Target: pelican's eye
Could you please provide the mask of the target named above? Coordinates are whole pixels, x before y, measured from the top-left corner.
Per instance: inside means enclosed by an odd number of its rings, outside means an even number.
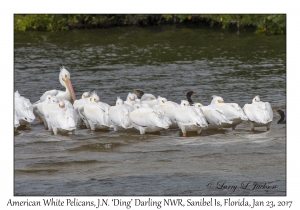
[[[96,102],[97,101],[94,97],[94,101]]]
[[[164,99],[163,101],[162,99],[162,103],[165,103]]]
[[[185,102],[184,105],[185,106],[186,106]]]
[[[67,78],[67,75],[65,75],[65,78]]]
[[[129,99],[130,100],[132,100],[130,96]]]
[[[92,98],[90,98],[90,101],[92,101]]]
[[[119,103],[116,104],[119,105]]]
[[[55,100],[52,101],[55,102]]]
[[[199,104],[198,107],[201,107]]]
[[[48,97],[48,100],[50,100],[50,97]]]

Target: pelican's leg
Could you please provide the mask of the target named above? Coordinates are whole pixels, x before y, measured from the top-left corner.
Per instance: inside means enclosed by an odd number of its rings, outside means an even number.
[[[56,127],[52,127],[53,132],[56,136],[57,134],[57,128]]]
[[[183,137],[186,137],[186,133],[183,133]]]
[[[254,130],[254,125],[251,121],[250,123],[250,127],[253,132]]]
[[[139,127],[140,133],[142,135],[146,134],[145,133],[145,129],[143,127]]]
[[[71,131],[74,136],[75,134],[75,129]]]
[[[238,124],[236,124],[232,126],[232,130],[236,130],[235,129],[237,125]]]
[[[197,131],[198,135],[200,135],[202,130],[203,129],[201,129]]]
[[[270,125],[271,124],[267,125],[267,131],[271,130],[270,129]]]

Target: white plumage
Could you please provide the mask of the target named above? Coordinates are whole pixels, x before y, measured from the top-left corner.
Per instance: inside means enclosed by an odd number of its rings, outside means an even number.
[[[218,109],[214,107],[208,106],[204,106],[200,103],[194,103],[194,107],[202,110],[206,119],[208,123],[208,129],[216,129],[229,126],[232,124],[232,121],[228,120],[228,119],[221,110]]]
[[[63,86],[67,89],[65,91],[55,90],[51,90],[47,91],[41,96],[39,101],[37,102],[43,102],[49,94],[51,96],[55,96],[60,100],[67,100],[71,102],[75,101],[76,99],[76,98],[71,81],[70,74],[64,67],[61,67],[60,70],[59,76],[59,80],[62,86]]]
[[[108,130],[112,124],[109,115],[109,110],[110,106],[107,104],[99,101],[99,99],[98,95],[94,92],[93,92],[89,99],[89,102],[84,105],[84,113],[86,117],[86,119],[89,124],[91,130],[95,130],[99,129]]]
[[[74,101],[73,106],[75,111],[76,119],[76,125],[79,126],[85,124],[87,128],[89,128],[89,124],[86,119],[86,117],[84,113],[84,106],[87,102],[88,104],[90,93],[88,92],[84,92],[81,99],[77,100]]]
[[[170,101],[169,101],[165,98],[158,96],[158,98],[156,99],[158,102],[158,104],[154,106],[153,107],[153,108],[158,109],[164,111],[164,112],[169,118],[170,119],[172,124],[171,123],[170,128],[178,128],[177,122],[176,121],[174,109],[178,107],[180,107],[180,105],[174,102]]]
[[[252,100],[252,104],[245,104],[243,108],[243,109],[249,120],[249,123],[252,130],[254,130],[255,127],[261,127],[266,126],[268,131],[270,128],[270,124],[272,123],[273,117],[273,111],[271,106],[269,102],[261,102],[259,96],[257,96]]]
[[[169,118],[162,111],[148,107],[147,106],[149,105],[144,105],[136,103],[133,107],[134,107],[134,111],[132,111],[129,115],[134,127],[141,132],[140,133],[140,134],[144,134],[147,132],[155,132],[159,131],[163,129],[168,129],[171,124],[171,122]]]
[[[247,121],[248,119],[247,117],[241,108],[237,103],[225,103],[222,97],[217,96],[213,96],[213,98],[211,104],[208,106],[211,107],[221,110],[227,118],[228,120],[232,121],[232,124],[224,126],[226,128],[230,128],[230,127],[234,130],[238,124],[242,122],[243,121]]]
[[[129,115],[132,110],[132,108],[130,105],[124,104],[124,101],[119,97],[118,96],[115,106],[110,106],[109,111],[109,116],[111,120],[115,131],[126,130],[132,128],[133,128],[133,126],[130,118]]]
[[[201,109],[197,109],[189,104],[189,102],[185,100],[182,100],[180,106],[180,107],[174,109],[176,122],[177,122],[178,126],[181,130],[183,134],[183,136],[186,136],[186,132],[189,131],[197,131],[199,135],[203,129],[207,129],[208,125],[202,110]]]
[[[56,133],[61,133],[65,134],[71,132],[73,133],[71,134],[75,134],[76,127],[73,110],[70,108],[66,107],[64,102],[60,101],[59,103],[55,103],[53,108],[51,110],[47,115],[47,119],[49,128],[50,131],[51,129],[56,136],[58,134]]]
[[[17,116],[20,125],[25,125],[26,127],[26,129],[30,130],[31,124],[34,121],[35,117],[33,113],[33,107],[29,99],[26,98],[20,95],[18,91],[16,91],[15,94],[15,115]]]

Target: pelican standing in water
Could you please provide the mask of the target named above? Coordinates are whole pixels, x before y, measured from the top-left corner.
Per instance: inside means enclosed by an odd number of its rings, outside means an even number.
[[[171,124],[171,122],[169,118],[161,111],[150,107],[146,104],[143,104],[137,103],[133,105],[134,109],[129,115],[131,120],[133,124],[133,127],[140,131],[140,134],[144,134],[147,132],[157,132],[163,129],[168,129]]]
[[[37,111],[37,106],[39,103],[43,103],[47,98],[48,95],[52,96],[56,96],[59,100],[66,100],[71,102],[71,103],[76,100],[76,96],[74,92],[73,86],[72,86],[70,73],[63,67],[61,67],[60,70],[59,76],[59,80],[62,86],[63,86],[67,89],[65,91],[55,90],[51,90],[47,91],[41,96],[39,101],[35,102],[33,106],[34,112],[36,115]],[[43,121],[44,120],[40,118],[40,122],[42,123]]]
[[[188,101],[184,100],[182,100],[180,106],[180,107],[174,109],[176,121],[183,134],[184,137],[186,137],[186,132],[191,131],[197,131],[198,135],[201,133],[202,129],[206,129],[208,126],[208,124],[202,110],[200,109],[195,109],[195,107],[191,106],[190,105]]]
[[[191,96],[196,93],[192,91],[188,91],[186,95],[187,98],[189,103],[194,105],[193,106],[197,109],[201,109],[208,123],[208,128],[206,129],[218,129],[223,127],[227,127],[231,125],[232,123],[224,114],[221,110],[211,106],[204,106],[200,103],[194,103],[191,97]]]
[[[224,128],[229,128],[231,127],[233,131],[239,123],[240,124],[243,121],[247,121],[248,119],[248,118],[243,111],[240,106],[236,103],[225,103],[222,97],[214,95],[211,103],[209,106],[210,107],[216,108],[222,111],[227,118],[228,120],[232,121],[232,124],[224,126]]]
[[[59,103],[57,104],[55,104],[55,108],[51,108],[53,109],[48,113],[48,122],[49,130],[52,130],[55,135],[57,135],[57,133],[68,134],[66,133],[72,132],[72,134],[75,134],[76,126],[76,125],[73,112],[72,113],[73,110],[69,108],[65,107],[65,101],[59,101]]]
[[[33,113],[33,107],[29,99],[26,98],[20,95],[18,91],[16,91],[14,95],[15,95],[15,117],[16,115],[20,125],[25,125],[27,130],[30,130],[31,124],[34,121],[35,117]]]
[[[129,116],[130,112],[132,111],[132,107],[130,105],[126,104],[124,104],[124,101],[119,97],[118,96],[115,106],[111,106],[109,109],[109,116],[113,124],[114,129],[115,131],[126,130],[132,128],[133,128],[132,122]]]
[[[273,111],[269,102],[264,102],[260,101],[260,99],[258,95],[252,99],[252,104],[245,104],[243,108],[243,109],[249,120],[249,123],[252,131],[254,131],[254,128],[257,127],[262,127],[266,126],[267,128],[267,132],[270,128],[270,124],[272,123],[273,119]]]
[[[92,130],[100,129],[105,130],[109,130],[110,126],[112,125],[112,123],[109,117],[109,110],[110,106],[108,104],[101,102],[100,101],[99,96],[95,93],[97,92],[93,92],[89,98],[89,102],[84,105],[84,113],[86,117],[87,122],[88,122],[91,129]]]

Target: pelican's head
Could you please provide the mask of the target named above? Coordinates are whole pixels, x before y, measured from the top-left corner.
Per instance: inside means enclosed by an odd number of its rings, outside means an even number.
[[[133,106],[134,111],[135,110],[141,108],[143,106],[139,103],[135,103]]]
[[[17,90],[14,95],[16,96],[14,97],[20,97],[20,95],[18,91],[19,90]]]
[[[124,104],[124,102],[119,96],[117,97],[116,106],[120,106],[120,105]]]
[[[211,97],[213,98],[211,104],[214,104],[225,103],[222,97],[214,95]]]
[[[190,106],[189,102],[186,100],[181,100],[181,102],[180,106],[183,107]]]
[[[59,103],[59,99],[55,96],[51,96],[50,99],[50,103]]]
[[[90,96],[90,92],[84,92],[82,95],[82,99],[88,98]]]
[[[91,95],[89,99],[90,102],[98,103],[100,100],[100,99],[96,92],[94,91]]]
[[[74,102],[76,100],[76,96],[73,89],[70,77],[70,73],[63,67],[60,68],[59,80],[61,84],[65,87],[66,87],[67,91],[69,92]]]
[[[167,101],[167,99],[163,97],[158,96],[157,100],[158,98],[158,103],[161,104],[165,104]]]
[[[260,102],[260,99],[258,94],[255,98],[254,97],[252,102],[254,103],[255,102]]]
[[[193,106],[199,108],[204,106],[200,103],[194,103]]]
[[[137,95],[133,93],[128,93],[126,100],[127,101],[135,101],[136,98],[137,100]]]
[[[58,105],[60,109],[61,108],[65,108],[65,103],[63,101],[59,101]]]

